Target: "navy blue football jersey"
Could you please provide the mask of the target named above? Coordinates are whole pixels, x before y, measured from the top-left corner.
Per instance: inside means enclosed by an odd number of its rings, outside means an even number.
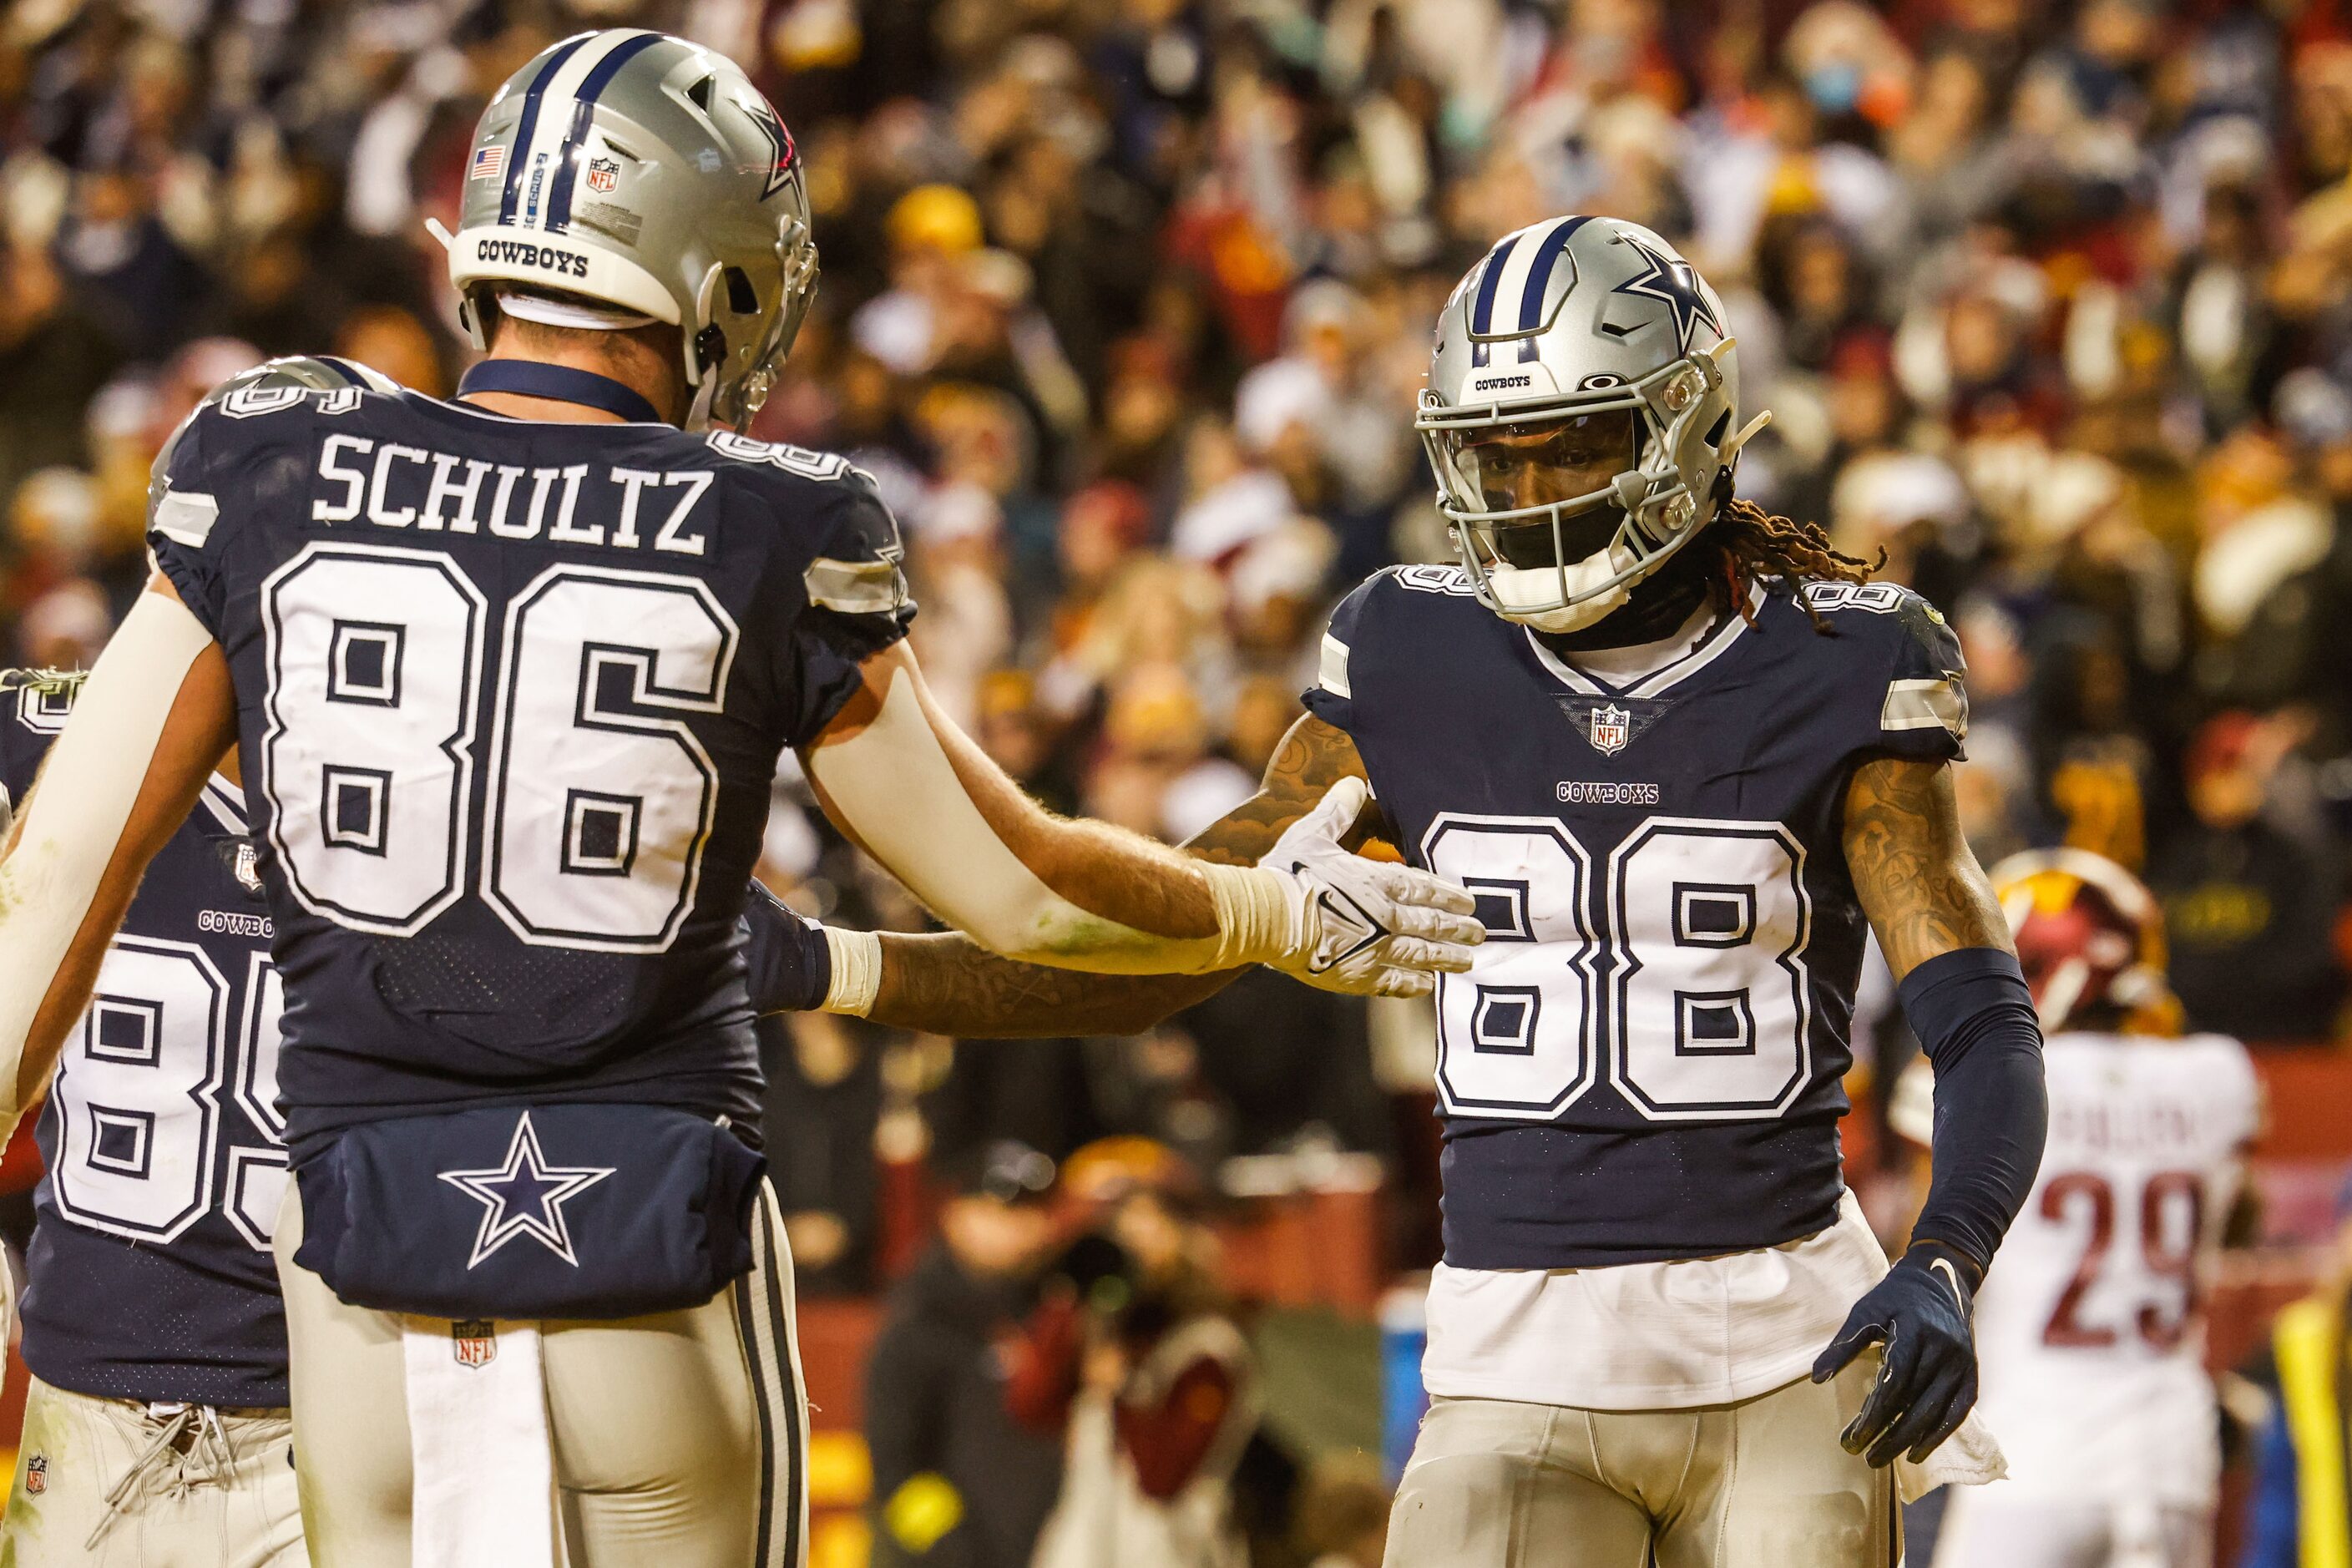
[[[761,1087],[738,921],[760,846],[779,751],[812,741],[859,686],[858,661],[902,637],[908,618],[895,524],[866,476],[835,456],[664,426],[522,422],[362,379],[321,387],[335,362],[233,382],[175,435],[153,502],[151,540],[161,567],[230,658],[252,816],[288,994],[280,1087],[297,1159],[336,1129],[383,1117],[548,1100],[636,1101],[756,1126]]]
[[[282,987],[268,956],[271,929],[241,796],[218,777],[208,783],[189,819],[156,856],[102,964],[89,1010],[67,1038],[36,1132],[47,1169],[37,1191],[22,1349],[30,1368],[50,1384],[94,1395],[238,1406],[282,1406],[288,1403],[285,1335],[270,1239],[288,1171],[276,1095]],[[0,674],[0,794],[20,801],[68,712],[78,683]]]
[[[1967,723],[1961,658],[1950,629],[1923,599],[1893,584],[1807,584],[1801,589],[1832,629],[1823,636],[1785,591],[1756,595],[1754,622],[1727,615],[1676,661],[1618,687],[1592,678],[1480,604],[1458,567],[1393,568],[1362,584],[1335,611],[1310,710],[1352,736],[1391,828],[1412,862],[1470,889],[1488,933],[1469,973],[1440,976],[1437,1000],[1445,1256],[1456,1268],[1545,1268],[1696,1257],[1777,1245],[1830,1226],[1843,1188],[1837,1133],[1852,1008],[1867,927],[1842,852],[1843,799],[1856,764],[1877,754],[1957,758]]]

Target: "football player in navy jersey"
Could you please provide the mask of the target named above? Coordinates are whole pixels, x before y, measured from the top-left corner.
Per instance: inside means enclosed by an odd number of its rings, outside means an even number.
[[[104,959],[93,999],[59,1057],[36,1130],[46,1169],[36,1195],[21,1348],[32,1373],[13,1489],[0,1528],[0,1557],[19,1568],[121,1563],[146,1568],[276,1568],[306,1561],[292,1459],[283,1310],[270,1244],[287,1171],[276,1085],[284,988],[269,958],[270,923],[239,784],[232,772],[207,781],[194,811],[153,860]],[[831,963],[824,936],[753,884],[744,909],[744,950],[751,1005],[760,1014],[814,1008],[826,995]],[[67,718],[84,677],[48,671],[0,671],[0,835]]]
[[[1738,449],[1763,420],[1738,421],[1737,359],[1716,294],[1662,237],[1626,221],[1568,216],[1507,236],[1467,274],[1444,308],[1420,420],[1460,563],[1391,568],[1355,589],[1333,614],[1317,686],[1255,797],[1194,841],[1197,854],[1249,865],[1341,781],[1369,781],[1385,837],[1412,862],[1471,889],[1488,933],[1469,973],[1442,976],[1436,994],[1445,1252],[1429,1293],[1428,1413],[1391,1516],[1391,1568],[1658,1563],[1661,1568],[1890,1568],[1901,1554],[1895,1490],[1999,1475],[1999,1447],[1976,1425],[1971,1300],[2037,1171],[2046,1118],[2039,1028],[2005,921],[1959,831],[1951,775],[1968,721],[1958,642],[1931,605],[1733,492]],[[1937,1074],[1932,1187],[1911,1245],[1891,1269],[1842,1181],[1837,1135],[1853,997],[1866,931],[1875,931]],[[1130,1027],[1216,988],[1219,977],[1114,981],[991,960],[952,937],[867,937],[876,982],[856,1009],[891,1023],[974,1034],[973,1017]]]
[[[46,1170],[36,1194],[21,1349],[32,1373],[13,1490],[0,1529],[0,1557],[26,1568],[68,1563],[276,1568],[305,1562],[291,1461],[283,1321],[269,1240],[287,1173],[275,1100],[281,989],[267,954],[270,930],[241,795],[229,778],[207,780],[193,814],[160,853],[101,965],[92,1003],[61,1056],[36,1130]],[[0,671],[0,812],[24,795],[71,709],[80,676]]]
[[[275,1568],[306,1561],[292,1459],[283,1309],[269,1246],[286,1173],[276,1087],[284,987],[268,958],[271,931],[233,752],[149,869],[101,967],[93,1000],[62,1051],[36,1128],[45,1163],[27,1259],[31,1288],[22,1305],[23,1351],[32,1373],[14,1485],[0,1529],[0,1555],[17,1568],[119,1563],[144,1568]],[[752,883],[742,920],[748,996],[759,1015],[818,1008],[833,987],[829,935]],[[0,838],[66,720],[85,676],[50,671],[0,671]],[[1046,988],[1025,1005],[999,1001],[966,1014],[993,1034],[1053,1032],[1070,1023],[1069,1003]],[[898,970],[970,962],[961,946],[929,942],[898,954]],[[1145,1015],[1100,1016],[1103,1029],[1129,1033],[1158,1020],[1157,1004]],[[924,988],[952,993],[957,981],[941,974]]]
[[[160,462],[150,532],[160,571],[93,670],[0,862],[0,1122],[37,1090],[83,1004],[142,870],[185,818],[218,758],[237,748],[285,993],[278,1089],[293,1181],[275,1229],[303,1513],[313,1556],[343,1564],[785,1563],[803,1556],[805,1414],[792,1334],[789,1260],[755,1145],[760,1082],[738,923],[780,750],[793,747],[833,817],[947,920],[997,952],[1073,969],[1184,974],[1264,962],[1336,989],[1423,993],[1483,936],[1467,895],[1426,873],[1348,855],[1328,808],[1267,868],[1213,865],[1039,809],[935,710],[909,653],[896,527],[866,477],[838,458],[737,435],[758,407],[815,282],[797,156],[775,111],[730,62],[688,41],[626,28],[566,38],[529,62],[488,106],[475,137],[449,267],[485,358],[445,403],[331,360],[280,362],[230,384],[180,427]],[[829,965],[836,1005],[871,994],[870,947],[845,942]]]

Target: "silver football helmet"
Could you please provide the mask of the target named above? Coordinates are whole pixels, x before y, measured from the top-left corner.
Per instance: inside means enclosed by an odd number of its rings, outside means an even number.
[[[446,237],[452,281],[465,298],[466,323],[478,348],[486,345],[484,310],[501,289],[593,301],[630,320],[663,321],[682,328],[685,375],[708,419],[741,429],[758,410],[810,304],[819,270],[803,174],[790,131],[745,74],[727,58],[685,39],[634,28],[579,34],[544,49],[505,84],[482,114],[467,159],[458,233]]]
[[[1507,235],[1460,281],[1440,315],[1431,368],[1416,420],[1439,484],[1437,502],[1480,600],[1506,618],[1552,632],[1571,632],[1601,620],[1714,518],[1719,481],[1767,416],[1737,428],[1738,361],[1717,295],[1664,239],[1641,226],[1613,218],[1570,216]]]

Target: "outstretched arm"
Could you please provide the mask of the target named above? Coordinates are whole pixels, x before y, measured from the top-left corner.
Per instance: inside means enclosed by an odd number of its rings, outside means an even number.
[[[865,685],[803,755],[808,776],[832,819],[944,919],[994,952],[1050,965],[1109,973],[1202,974],[1261,962],[1343,990],[1427,991],[1431,970],[1467,968],[1469,948],[1483,937],[1469,895],[1424,873],[1339,853],[1326,841],[1285,851],[1280,867],[1223,864],[1184,856],[1103,824],[1055,818],[1029,798],[933,705],[911,654],[897,644],[861,665]]]
[[[1973,1295],[2036,1175],[2047,1129],[2039,1024],[2001,910],[1961,831],[1948,762],[1885,756],[1857,769],[1845,798],[1844,850],[1853,886],[1896,977],[1906,1014],[1935,1068],[1931,1184],[1910,1245],[1893,1270],[1857,1303],[1843,1328],[1815,1365],[1815,1381],[1827,1379],[1872,1342],[1885,1342],[1885,1369],[1843,1439],[1847,1447],[1883,1466],[1903,1454],[1920,1459],[1959,1426],[1975,1402],[1977,1383],[1970,1321]]]
[[[1220,990],[1239,974],[1238,968],[1186,976],[1117,976],[1084,973],[1000,958],[960,933],[921,936],[886,934],[879,938],[879,975],[866,1016],[892,1026],[971,1037],[1137,1033]],[[1259,792],[1187,844],[1190,854],[1220,866],[1253,866],[1341,779],[1366,776],[1354,743],[1346,732],[1309,714],[1295,722],[1269,763]],[[833,937],[856,942],[856,934],[835,932]]]
[[[16,815],[0,858],[0,1142],[26,1106],[38,1097],[68,1030],[86,1006],[101,962],[151,859],[185,818],[208,774],[235,738],[235,705],[226,657],[160,575],[139,599],[91,673],[30,795]]]

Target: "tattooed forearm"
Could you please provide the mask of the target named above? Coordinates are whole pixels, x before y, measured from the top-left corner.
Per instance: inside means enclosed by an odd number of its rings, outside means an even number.
[[[1351,736],[1309,713],[1297,721],[1280,743],[1264,775],[1259,792],[1206,829],[1186,846],[1189,851],[1218,863],[1252,865],[1264,856],[1284,831],[1310,809],[1341,777],[1368,777]]]
[[[883,934],[883,981],[868,1016],[888,1026],[971,1038],[1137,1034],[1155,1026],[1167,1017],[1223,988],[1240,971],[1202,975],[1113,976],[1030,964],[992,954],[959,932],[923,935]]]
[[[998,957],[957,933],[923,937],[885,936],[881,986],[868,1016],[888,1026],[967,1037],[1003,1037],[1139,1032],[1221,989],[1241,972],[1184,976],[1119,976],[1048,968]],[[1293,724],[1268,766],[1259,791],[1187,845],[1189,852],[1223,864],[1253,864],[1342,776],[1365,776],[1360,756],[1345,732],[1308,714]]]
[[[1960,828],[1950,764],[1891,757],[1870,762],[1856,771],[1847,791],[1843,831],[1844,855],[1858,895],[1897,981],[1930,957],[1968,947],[2011,948],[2009,928]]]

